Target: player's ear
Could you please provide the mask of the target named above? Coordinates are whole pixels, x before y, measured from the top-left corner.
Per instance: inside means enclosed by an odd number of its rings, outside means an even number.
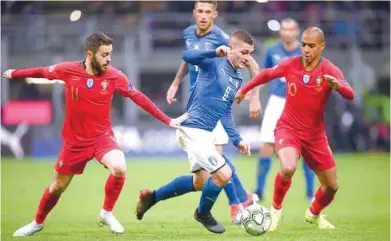
[[[87,57],[91,59],[92,59],[93,55],[92,51],[88,50],[86,52]]]
[[[217,9],[214,13],[213,17],[214,19],[218,16],[218,12]]]
[[[322,42],[321,47],[321,51],[323,51],[325,47],[325,42]]]

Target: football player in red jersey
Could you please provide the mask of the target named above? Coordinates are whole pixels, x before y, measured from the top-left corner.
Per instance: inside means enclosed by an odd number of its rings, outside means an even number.
[[[344,77],[340,69],[327,59],[320,56],[325,46],[323,31],[316,27],[310,27],[304,31],[301,40],[301,56],[296,56],[282,61],[274,68],[265,69],[239,90],[236,96],[237,103],[244,99],[245,94],[256,86],[266,83],[276,78],[285,77],[287,84],[287,96],[285,108],[275,130],[276,152],[280,161],[280,169],[275,179],[273,201],[271,209],[272,217],[272,224],[271,231],[276,230],[282,211],[282,202],[291,184],[291,179],[296,169],[299,158],[303,156],[310,168],[315,171],[321,185],[316,194],[314,200],[305,214],[306,221],[315,224],[322,229],[331,229],[335,227],[319,213],[331,203],[338,188],[336,172],[336,164],[329,146],[324,125],[324,111],[332,90],[336,91],[344,98],[350,100],[354,99],[354,92]]]
[[[62,194],[68,186],[75,174],[82,174],[87,163],[95,157],[100,163],[109,169],[110,173],[105,186],[105,198],[100,215],[100,224],[107,225],[113,233],[123,233],[124,229],[112,212],[114,206],[125,182],[126,170],[126,163],[124,155],[116,140],[111,126],[110,115],[111,102],[115,92],[119,92],[123,97],[128,97],[138,105],[165,124],[175,128],[187,118],[187,113],[176,119],[169,118],[155,106],[151,100],[133,86],[124,73],[110,65],[113,46],[113,40],[103,33],[93,33],[86,38],[85,45],[86,60],[82,61],[64,62],[50,66],[16,70],[11,69],[4,72],[3,77],[8,79],[29,77],[46,78],[50,80],[59,79],[65,81],[66,105],[66,114],[62,134],[63,144],[55,166],[54,181],[45,191],[42,197],[34,220],[16,231],[13,236],[29,236],[41,230],[46,216],[56,204]]]

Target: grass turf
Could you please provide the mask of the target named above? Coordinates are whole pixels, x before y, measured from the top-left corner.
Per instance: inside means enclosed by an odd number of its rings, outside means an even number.
[[[261,240],[280,241],[340,240],[347,241],[371,240],[381,241],[390,240],[390,177],[389,155],[379,154],[350,154],[337,156],[339,191],[333,204],[325,210],[331,222],[337,226],[335,230],[319,230],[304,221],[303,216],[308,204],[305,197],[304,179],[302,169],[298,169],[284,203],[284,214],[277,231],[258,237],[249,236],[238,226],[230,225],[226,195],[222,192],[213,209],[214,216],[225,224],[227,231],[220,236],[208,232],[193,219],[193,212],[197,206],[200,194],[193,193],[159,203],[148,212],[142,221],[136,220],[134,212],[138,196],[138,192],[142,187],[156,188],[177,176],[189,173],[187,160],[162,161],[132,160],[128,162],[128,176],[125,186],[114,211],[116,216],[125,227],[125,234],[118,236],[111,234],[106,227],[97,228],[97,220],[103,199],[107,170],[93,162],[88,165],[83,175],[75,177],[71,184],[47,219],[44,230],[29,238],[29,240],[62,240],[66,241],[101,240],[231,240],[237,241],[263,239]],[[1,240],[19,240],[12,237],[13,232],[33,219],[41,195],[51,181],[54,162],[36,162],[29,159],[21,161],[3,158],[1,167],[2,181]],[[256,164],[255,158],[240,157],[235,163],[244,184],[250,190],[254,189]],[[263,204],[269,208],[271,202],[273,179],[278,167],[275,161],[269,177],[266,200]]]

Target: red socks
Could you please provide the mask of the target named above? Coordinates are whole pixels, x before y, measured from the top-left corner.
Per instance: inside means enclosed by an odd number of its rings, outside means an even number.
[[[120,194],[122,189],[125,182],[125,177],[117,177],[111,174],[110,174],[107,180],[105,187],[105,198],[103,208],[106,211],[112,211],[113,208]]]
[[[282,203],[286,194],[289,189],[291,185],[292,180],[291,178],[287,179],[283,179],[280,175],[280,173],[279,172],[276,176],[274,186],[273,203],[273,207],[278,210],[282,208]]]
[[[60,195],[55,194],[51,194],[49,191],[49,188],[47,188],[43,194],[43,195],[41,198],[38,209],[36,215],[35,220],[37,224],[42,224],[44,221],[46,217],[59,200],[60,196]]]
[[[319,188],[315,195],[315,199],[312,203],[310,207],[310,209],[311,213],[315,215],[319,215],[322,210],[326,207],[333,201],[335,194],[335,192],[331,193],[333,194],[325,193],[324,193],[322,189],[319,186]]]

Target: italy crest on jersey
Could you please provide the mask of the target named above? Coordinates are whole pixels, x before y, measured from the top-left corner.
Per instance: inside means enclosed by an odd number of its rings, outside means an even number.
[[[302,79],[304,84],[308,84],[310,79],[310,76],[306,74],[304,76],[303,74],[303,79]]]
[[[86,84],[89,89],[91,89],[92,88],[94,84],[94,80],[90,78],[88,79],[87,80]]]
[[[213,48],[213,47],[212,43],[208,42],[205,42],[205,50],[212,50]]]

